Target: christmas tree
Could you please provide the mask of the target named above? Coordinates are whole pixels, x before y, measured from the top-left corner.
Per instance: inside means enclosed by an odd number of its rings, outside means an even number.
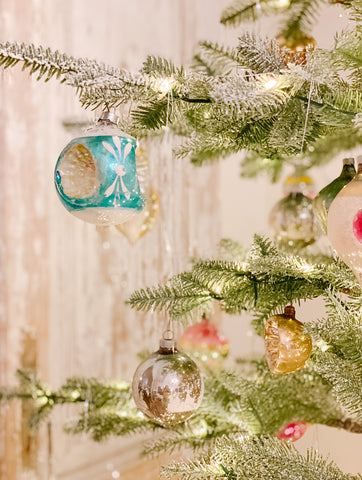
[[[297,244],[276,244],[264,237],[256,236],[249,250],[232,241],[221,241],[218,259],[195,260],[191,269],[172,277],[166,284],[142,289],[133,293],[127,302],[134,309],[167,311],[171,322],[198,322],[218,304],[227,313],[252,312],[255,333],[266,337],[266,359],[240,359],[232,371],[206,368],[204,375],[205,392],[201,405],[188,421],[169,425],[140,414],[133,400],[130,382],[71,377],[60,389],[52,390],[34,373],[19,371],[20,387],[1,389],[1,396],[4,401],[20,398],[34,403],[30,422],[35,428],[58,404],[87,404],[74,423],[66,425],[69,433],[85,432],[95,440],[132,433],[155,432],[158,436],[144,446],[144,454],[155,455],[181,448],[196,449],[192,460],[178,461],[161,469],[161,477],[188,479],[328,478],[349,479],[361,477],[344,473],[332,462],[312,450],[305,457],[284,439],[287,426],[294,431],[307,423],[324,425],[362,434],[362,376],[361,287],[351,269],[333,255],[310,250]],[[84,107],[110,110],[132,102],[132,110],[118,120],[122,130],[135,137],[175,135],[181,139],[175,153],[178,158],[188,157],[198,167],[211,160],[247,150],[243,160],[243,175],[251,177],[265,170],[275,182],[285,165],[294,164],[305,172],[362,143],[360,112],[362,108],[361,93],[362,36],[361,25],[362,1],[342,2],[351,20],[351,28],[338,33],[333,50],[318,49],[310,34],[320,2],[303,1],[279,2],[274,0],[257,2],[238,0],[222,13],[222,24],[237,26],[260,15],[280,15],[280,37],[268,40],[256,34],[242,33],[235,49],[204,41],[193,59],[193,68],[186,69],[162,58],[148,56],[140,72],[133,73],[86,59],[78,59],[45,48],[13,43],[0,43],[0,64],[7,69],[19,63],[39,80],[49,81],[52,77],[75,88]],[[302,326],[296,322],[291,305],[313,298],[323,298],[327,309],[326,318],[312,320]],[[287,359],[282,358],[280,342],[284,334],[291,344]]]

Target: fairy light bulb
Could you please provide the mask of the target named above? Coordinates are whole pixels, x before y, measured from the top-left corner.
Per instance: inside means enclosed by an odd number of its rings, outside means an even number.
[[[170,77],[166,77],[162,78],[156,78],[154,81],[153,86],[154,90],[158,92],[161,96],[164,96],[171,92],[174,83],[174,79]]]
[[[271,90],[275,88],[276,87],[278,83],[278,79],[273,76],[263,76],[261,79],[261,81],[263,88],[267,90]]]

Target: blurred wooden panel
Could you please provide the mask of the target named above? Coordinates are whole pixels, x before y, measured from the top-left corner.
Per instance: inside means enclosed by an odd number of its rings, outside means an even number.
[[[51,385],[58,386],[67,376],[78,375],[130,378],[137,364],[136,353],[144,348],[155,349],[165,321],[163,316],[131,312],[124,302],[134,289],[158,283],[187,266],[191,257],[212,252],[218,239],[218,166],[196,169],[186,161],[172,160],[172,141],[148,146],[152,186],[160,194],[161,216],[154,229],[132,246],[115,228],[99,228],[84,224],[67,213],[56,197],[53,185],[53,170],[59,152],[73,136],[62,127],[62,122],[72,116],[93,121],[94,113],[83,112],[70,89],[53,81],[47,84],[37,83],[18,67],[1,74],[0,244],[0,381],[1,385],[14,383],[14,371],[21,366],[35,367]],[[209,24],[218,20],[220,6],[218,1],[199,0],[198,6],[192,0],[157,0],[143,1],[109,0],[101,5],[98,0],[16,0],[2,0],[0,18],[2,38],[42,44],[76,56],[86,56],[132,69],[138,69],[148,53],[161,55],[179,62],[191,58],[196,39],[209,38]],[[0,480],[41,479],[53,478],[70,480],[111,478],[110,464],[122,474],[121,478],[156,478],[160,460],[148,462],[139,460],[139,438],[116,439],[100,445],[81,437],[69,437],[62,432],[62,425],[73,411],[61,406],[51,418],[51,440],[46,425],[37,433],[29,432],[23,417],[29,414],[28,408],[15,404],[0,411]],[[211,20],[206,21],[198,14],[202,3]]]

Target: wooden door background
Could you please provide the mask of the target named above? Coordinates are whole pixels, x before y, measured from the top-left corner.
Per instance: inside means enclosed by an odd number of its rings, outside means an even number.
[[[77,375],[130,378],[137,363],[136,353],[144,348],[154,349],[163,324],[155,315],[143,315],[129,310],[123,302],[135,288],[158,283],[187,265],[191,256],[213,252],[219,236],[218,189],[218,166],[195,169],[185,161],[172,161],[170,142],[148,146],[152,183],[161,198],[161,217],[155,227],[133,247],[115,228],[99,228],[85,224],[68,214],[57,199],[53,185],[53,169],[59,153],[72,136],[61,124],[71,118],[94,120],[94,113],[81,111],[73,90],[52,80],[47,84],[39,83],[18,68],[0,73],[1,120],[0,166],[0,385],[14,383],[14,372],[19,367],[34,367],[49,384],[57,387],[66,377]],[[197,40],[219,36],[217,22],[222,6],[218,0],[106,0],[0,0],[0,22],[1,40],[13,40],[47,46],[73,55],[93,58],[134,70],[139,68],[148,53],[159,54],[180,63],[189,60]],[[0,417],[0,480],[39,479],[98,479],[123,478],[156,478],[160,459],[143,465],[138,459],[139,439],[117,439],[97,446],[83,437],[71,438],[62,433],[62,424],[72,412],[61,406],[51,418],[51,432],[45,424],[38,432],[29,432],[24,422],[25,409],[19,404],[2,407]]]

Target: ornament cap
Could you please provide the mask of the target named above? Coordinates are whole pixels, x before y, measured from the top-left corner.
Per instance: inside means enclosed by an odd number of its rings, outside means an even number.
[[[174,338],[172,330],[166,330],[163,334],[162,338],[160,339],[159,348],[159,353],[174,353],[176,350],[177,352]]]
[[[347,157],[349,158],[344,158],[343,161],[343,165],[354,165],[354,158],[352,157]]]
[[[360,174],[362,173],[362,156],[358,156],[357,159],[357,173]]]
[[[117,124],[118,117],[117,116],[115,113],[108,111],[104,111],[99,119],[99,121],[103,121],[106,120],[112,123]]]
[[[295,308],[291,305],[286,305],[284,309],[284,315],[286,315],[290,317],[295,318]]]

